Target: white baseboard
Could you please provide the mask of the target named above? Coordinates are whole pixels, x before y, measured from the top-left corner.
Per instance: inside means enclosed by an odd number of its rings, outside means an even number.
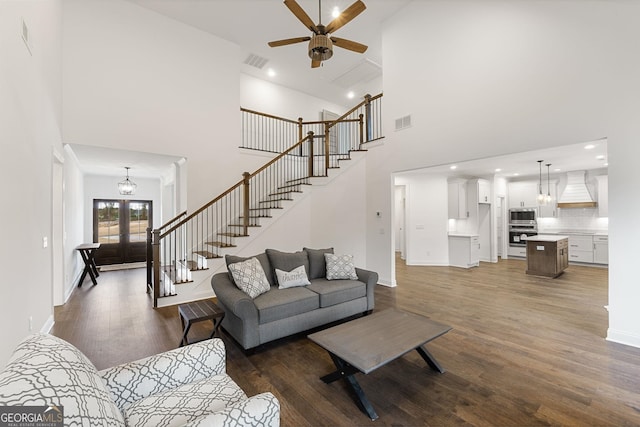
[[[609,327],[607,334],[606,340],[609,341],[634,347],[640,348],[640,336],[623,331],[615,330]]]
[[[48,334],[51,330],[54,325],[54,316],[52,315],[50,315],[47,320],[43,326],[40,331],[42,333]]]

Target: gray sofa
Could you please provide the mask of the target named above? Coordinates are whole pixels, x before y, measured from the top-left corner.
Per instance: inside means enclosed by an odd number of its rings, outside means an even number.
[[[370,312],[374,307],[374,289],[378,279],[378,273],[362,269],[355,268],[356,279],[346,279],[328,280],[326,272],[325,253],[333,254],[333,249],[314,249],[304,248],[301,252],[287,253],[269,249],[254,257],[226,256],[227,266],[253,258],[257,258],[265,273],[270,286],[266,292],[252,299],[235,284],[231,273],[226,272],[215,274],[210,281],[218,301],[218,305],[227,312],[221,326],[246,350],[267,342],[301,332],[358,314]],[[310,284],[280,289],[275,270],[291,271],[303,264]]]

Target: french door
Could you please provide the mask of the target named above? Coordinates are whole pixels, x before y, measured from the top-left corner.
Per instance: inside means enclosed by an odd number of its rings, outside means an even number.
[[[146,229],[152,225],[152,201],[94,199],[93,208],[93,241],[102,244],[94,256],[97,265],[139,262],[146,260]]]

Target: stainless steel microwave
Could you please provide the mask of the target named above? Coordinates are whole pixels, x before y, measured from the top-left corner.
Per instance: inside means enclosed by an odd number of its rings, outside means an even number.
[[[515,208],[509,210],[509,224],[528,225],[535,225],[537,217],[537,208]]]

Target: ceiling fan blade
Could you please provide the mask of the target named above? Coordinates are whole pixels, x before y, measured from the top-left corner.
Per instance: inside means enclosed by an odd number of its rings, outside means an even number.
[[[334,37],[330,37],[334,45],[339,47],[345,49],[360,53],[364,53],[369,47],[360,43],[345,39]]]
[[[319,34],[318,29],[315,24],[309,16],[295,0],[284,0],[284,3],[295,16],[310,30],[316,34]]]
[[[312,58],[311,64],[311,68],[316,68],[320,67],[321,63],[321,61],[319,60],[313,60]]]
[[[268,42],[269,47],[276,47],[288,45],[303,42],[308,41],[312,38],[308,37],[296,37],[298,38],[293,38],[274,41]]]
[[[346,9],[336,18],[329,23],[325,28],[327,33],[333,33],[353,19],[366,9],[365,4],[360,0],[358,0]]]

